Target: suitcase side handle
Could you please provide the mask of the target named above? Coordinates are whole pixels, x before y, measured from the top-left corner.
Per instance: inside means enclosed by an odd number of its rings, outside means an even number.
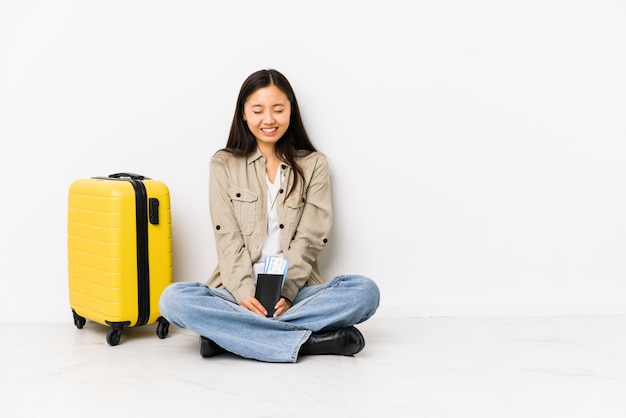
[[[148,201],[148,206],[149,222],[154,225],[158,225],[159,223],[159,207],[160,203],[158,199],[156,198],[149,198]]]
[[[142,180],[146,179],[146,177],[142,175],[133,173],[125,172],[120,172],[122,173],[117,173],[111,174],[107,177],[112,178],[119,178],[126,177],[137,180]]]

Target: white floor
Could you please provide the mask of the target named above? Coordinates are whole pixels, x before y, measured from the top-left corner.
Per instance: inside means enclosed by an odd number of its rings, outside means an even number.
[[[154,325],[125,330],[120,345],[112,347],[105,343],[106,328],[90,322],[81,331],[75,328],[70,318],[64,324],[0,324],[1,417],[74,417],[78,418],[117,417],[419,417],[565,417],[626,418],[626,316],[590,317],[494,318],[374,318],[359,327],[366,337],[366,349],[354,357],[328,356],[304,357],[296,364],[268,364],[227,355],[208,359],[200,358],[198,338],[189,332],[171,327],[169,337],[158,340]]]

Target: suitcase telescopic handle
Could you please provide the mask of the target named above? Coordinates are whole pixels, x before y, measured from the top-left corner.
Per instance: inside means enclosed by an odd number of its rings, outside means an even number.
[[[109,178],[118,178],[127,177],[133,179],[139,180],[143,180],[146,179],[145,176],[139,174],[133,173],[121,172],[123,173],[117,173],[111,174],[110,173]]]

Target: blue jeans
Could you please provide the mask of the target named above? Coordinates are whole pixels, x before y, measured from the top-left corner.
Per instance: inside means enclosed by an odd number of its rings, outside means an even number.
[[[231,293],[221,288],[210,288],[203,283],[189,282],[178,282],[171,285],[162,293],[159,304],[161,314],[174,326],[189,329],[202,336],[209,338],[228,351],[242,357],[269,362],[297,362],[300,347],[309,337],[312,332],[336,329],[360,323],[370,318],[378,308],[380,295],[377,285],[368,277],[353,275],[346,275],[337,277],[325,284],[301,288],[291,307],[281,317],[267,318],[258,315],[238,305]]]

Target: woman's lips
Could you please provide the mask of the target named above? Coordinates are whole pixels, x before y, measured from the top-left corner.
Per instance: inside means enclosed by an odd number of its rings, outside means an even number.
[[[262,128],[261,131],[266,135],[271,136],[275,135],[278,130],[278,128],[276,127],[272,128]]]

